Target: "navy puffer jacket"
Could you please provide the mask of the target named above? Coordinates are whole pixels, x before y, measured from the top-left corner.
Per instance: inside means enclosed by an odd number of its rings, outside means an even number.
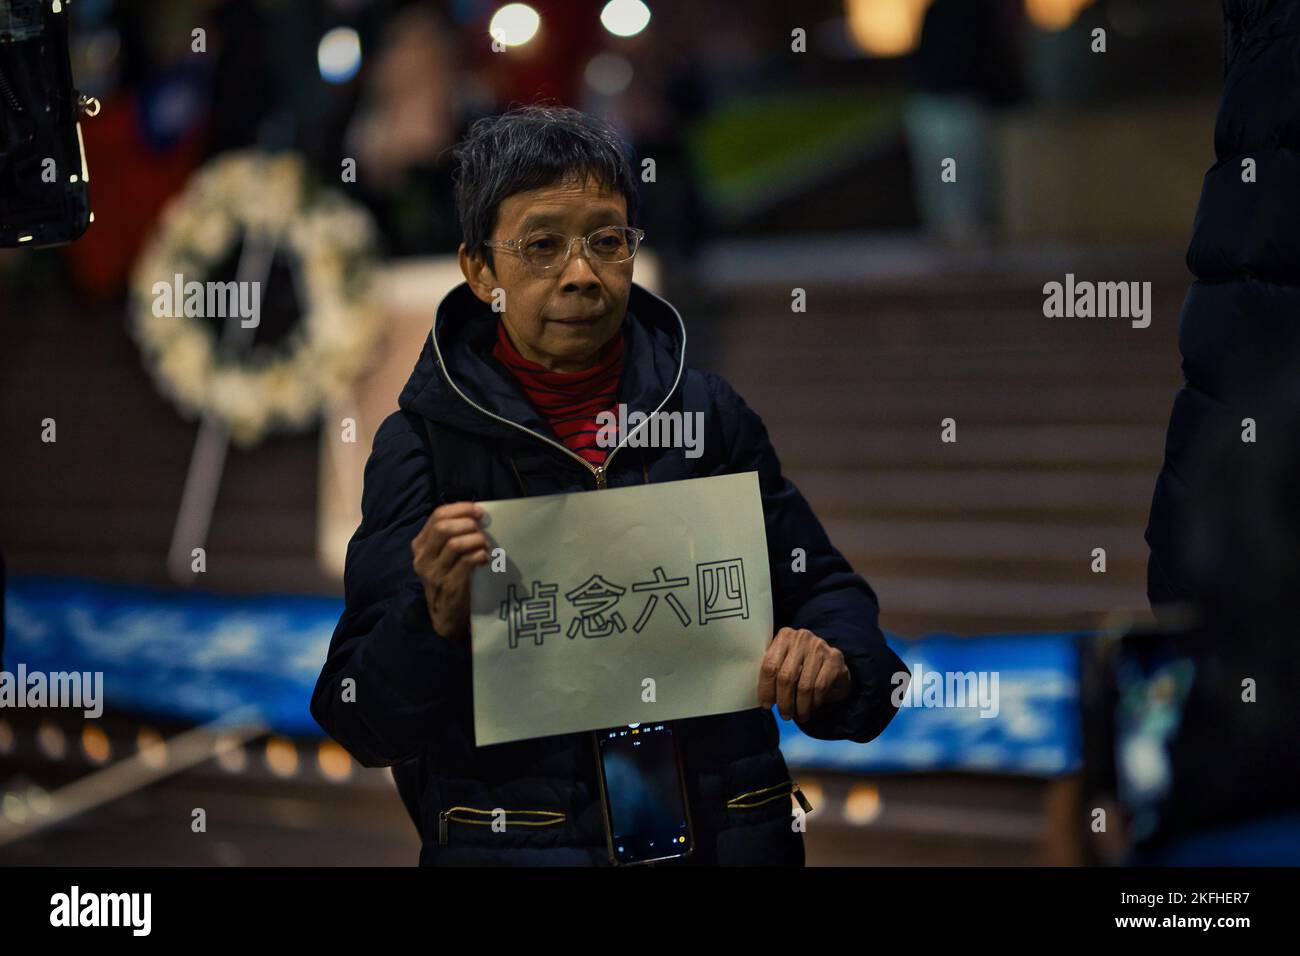
[[[1164,463],[1156,485],[1146,536],[1149,546],[1148,593],[1153,606],[1173,602],[1204,603],[1208,574],[1232,564],[1233,556],[1200,553],[1197,523],[1205,509],[1217,506],[1209,489],[1213,474],[1233,451],[1248,453],[1254,446],[1242,443],[1243,419],[1254,419],[1259,441],[1278,440],[1275,402],[1300,374],[1300,95],[1300,0],[1225,0],[1225,89],[1215,128],[1216,161],[1205,176],[1186,261],[1195,277],[1180,314],[1179,339],[1185,383],[1176,395],[1167,434]],[[1259,508],[1277,507],[1281,502],[1260,502]]]
[[[1201,620],[1160,640],[1148,634],[1125,643],[1123,667],[1162,691],[1148,691],[1132,730],[1159,744],[1156,775],[1147,760],[1137,782],[1122,762],[1119,769],[1128,779],[1125,810],[1133,817],[1136,864],[1265,865],[1284,859],[1288,840],[1294,845],[1300,809],[1300,771],[1295,743],[1300,732],[1293,690],[1300,685],[1300,663],[1294,651],[1294,604],[1300,570],[1300,516],[1295,479],[1300,466],[1300,142],[1300,0],[1224,0],[1225,89],[1215,129],[1216,162],[1206,174],[1186,261],[1196,276],[1180,315],[1179,336],[1185,382],[1176,396],[1146,536],[1151,548],[1147,592],[1159,617],[1165,604],[1183,603],[1200,611]],[[1244,706],[1245,679],[1258,682],[1258,698]],[[1255,443],[1243,441],[1245,418],[1255,422]]]
[[[399,399],[399,409],[381,424],[365,472],[362,521],[348,547],[345,572],[345,605],[310,705],[319,724],[364,766],[389,766],[423,841],[420,864],[606,864],[608,858],[591,733],[560,735],[483,747],[474,746],[469,650],[433,632],[409,545],[439,502],[466,499],[488,500],[758,471],[770,561],[775,625],[809,629],[841,649],[853,674],[853,694],[799,726],[812,737],[868,742],[893,718],[891,676],[906,669],[882,638],[875,593],[832,545],[801,493],[785,478],[761,420],[719,376],[685,367],[685,324],[668,302],[633,283],[624,325],[627,337],[619,399],[632,411],[703,411],[707,427],[703,456],[691,460],[682,449],[615,448],[600,474],[562,445],[507,371],[490,357],[497,317],[463,282],[440,302],[430,337]],[[778,729],[773,711],[756,709],[677,722],[697,847],[694,863],[803,865],[803,835],[791,829],[791,779],[778,745]],[[482,824],[495,807],[507,811],[504,833]],[[793,548],[807,551],[806,571],[795,573],[790,566]],[[344,700],[342,681],[355,680],[355,701]]]

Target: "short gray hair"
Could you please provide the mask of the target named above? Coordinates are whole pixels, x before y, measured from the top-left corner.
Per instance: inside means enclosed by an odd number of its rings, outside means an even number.
[[[490,249],[482,245],[496,227],[500,202],[513,194],[591,176],[612,192],[622,193],[626,200],[628,225],[636,226],[637,190],[631,164],[620,135],[608,121],[568,107],[531,105],[518,107],[500,115],[477,119],[452,154],[459,162],[454,175],[457,210],[467,254],[483,253],[489,265],[494,267]]]

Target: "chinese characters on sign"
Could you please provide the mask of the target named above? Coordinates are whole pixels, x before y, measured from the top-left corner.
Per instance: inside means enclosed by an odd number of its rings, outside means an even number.
[[[516,584],[507,585],[506,599],[500,604],[499,618],[507,622],[509,648],[517,648],[521,640],[543,645],[545,637],[562,632],[558,617],[557,584],[533,580],[530,594],[518,594]],[[735,617],[747,619],[749,615],[743,559],[737,558],[695,565],[697,622],[702,626],[713,620]],[[569,637],[599,638],[626,631],[626,622],[616,607],[628,588],[608,581],[599,574],[593,574],[582,584],[564,594],[565,599],[579,611],[563,632]],[[651,617],[664,590],[665,601],[683,627],[692,625],[690,614],[673,590],[690,587],[690,578],[667,578],[662,565],[656,565],[653,580],[634,582],[630,590],[649,594],[631,630],[638,635]]]
[[[772,633],[771,574],[757,473],[749,472],[673,482],[484,502],[484,531],[505,561],[474,569],[471,601],[472,696],[477,746],[640,722],[679,719],[738,711],[757,706],[757,670]]]

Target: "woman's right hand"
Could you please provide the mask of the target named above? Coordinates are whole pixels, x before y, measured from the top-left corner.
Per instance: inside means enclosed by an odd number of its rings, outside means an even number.
[[[431,623],[437,633],[452,639],[460,639],[468,634],[470,613],[470,580],[474,566],[488,563],[489,541],[477,522],[486,511],[475,502],[461,501],[439,506],[432,512],[420,532],[411,542],[414,570],[422,582]]]

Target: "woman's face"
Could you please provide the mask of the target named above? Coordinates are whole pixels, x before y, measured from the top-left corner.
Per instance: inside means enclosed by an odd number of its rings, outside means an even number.
[[[528,264],[505,248],[492,249],[495,271],[480,257],[468,257],[462,242],[459,253],[461,269],[477,298],[491,304],[497,297],[495,289],[504,290],[502,320],[519,354],[554,371],[577,371],[595,364],[601,347],[619,332],[629,297],[634,260],[618,263],[590,262],[578,241],[568,262],[538,276]],[[497,224],[490,239],[514,239],[541,230],[581,237],[602,226],[626,224],[626,199],[618,192],[603,192],[594,179],[584,183],[568,182],[515,194],[499,203]]]

